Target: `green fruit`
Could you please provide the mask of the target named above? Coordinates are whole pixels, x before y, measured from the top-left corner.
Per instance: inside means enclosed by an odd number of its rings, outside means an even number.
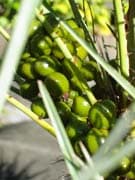
[[[64,57],[64,55],[62,51],[61,51],[59,47],[53,47],[52,52],[52,53],[55,57],[59,59],[63,59]]]
[[[77,56],[73,56],[72,61],[72,62],[75,66],[76,67],[79,69],[80,67],[81,69],[82,64],[82,60]]]
[[[109,111],[108,111],[110,116],[112,119],[116,117],[116,106],[114,102],[108,99],[106,99],[102,101],[103,106],[107,108]]]
[[[90,109],[88,116],[88,119],[93,126],[100,129],[107,129],[111,128],[112,124],[114,123],[115,117],[115,112],[116,108],[114,104],[111,100],[102,100],[104,101],[99,101],[94,104]]]
[[[77,123],[77,124],[81,122],[84,123],[88,124],[87,123],[87,117],[82,117],[78,115],[73,112],[72,111],[69,115],[70,122]],[[86,128],[86,130],[87,130],[87,129]]]
[[[66,131],[69,138],[72,140],[78,137],[78,135],[77,130],[75,126],[71,124],[68,124],[66,127]]]
[[[90,108],[90,104],[89,103],[84,97],[80,96],[76,96],[74,99],[72,107],[73,112],[82,117],[87,117],[88,115],[89,110]]]
[[[84,33],[83,29],[82,29],[79,27],[75,28],[73,28],[73,29],[77,35],[83,39],[85,39]],[[73,37],[69,34],[68,33],[67,38],[71,41],[75,42],[77,41],[73,38],[75,37]]]
[[[131,170],[129,170],[126,175],[127,179],[132,180],[134,180],[135,178],[135,172]]]
[[[25,60],[24,61],[30,58],[30,56],[31,56],[29,52],[24,52],[22,55],[21,60]]]
[[[66,45],[71,54],[74,54],[75,52],[75,48],[72,42],[68,41],[70,42],[65,42]]]
[[[77,77],[75,76],[74,76],[70,79],[72,88],[80,93],[83,93],[84,91],[84,89],[81,83]]]
[[[71,78],[74,74],[74,73],[73,69],[72,69],[68,59],[65,58],[62,62],[62,66],[63,70],[62,68],[64,74],[69,78]]]
[[[69,94],[69,98],[73,99],[77,96],[79,95],[78,91],[72,90],[70,90]]]
[[[76,49],[76,54],[79,58],[83,60],[87,57],[88,53],[87,52],[82,46],[78,46]]]
[[[42,33],[38,33],[31,39],[30,44],[30,50],[32,55],[36,57],[38,57],[44,55],[49,55],[51,54],[52,42],[51,38],[48,36],[46,36]]]
[[[86,80],[90,81],[91,80],[95,80],[96,82],[98,70],[98,66],[96,62],[94,61],[87,61],[89,62],[85,62],[83,63],[81,68],[80,69],[81,72]]]
[[[66,125],[69,119],[69,115],[71,111],[70,107],[64,102],[60,101],[61,102],[56,103],[56,106],[58,113],[60,116],[64,124],[65,125]]]
[[[47,113],[42,100],[41,98],[38,98],[34,100],[31,105],[31,110],[41,118],[46,118],[47,117]]]
[[[33,62],[31,62],[27,61],[29,62],[24,62],[19,65],[18,71],[19,75],[20,75],[27,79],[36,79],[37,75],[36,77],[36,74],[34,70],[34,67]]]
[[[68,79],[61,73],[57,72],[52,72],[54,73],[49,74],[45,80],[46,81],[44,81],[51,95],[55,97],[59,97],[69,92],[70,87]]]
[[[21,84],[20,85],[20,93],[23,98],[30,99],[30,100],[38,95],[39,90],[38,89],[37,83],[34,81],[30,82],[25,82]]]
[[[95,128],[94,128],[92,129],[91,129],[85,137],[85,140],[84,141],[88,150],[91,154],[95,154],[98,150],[102,143],[103,144],[105,142],[106,136],[99,130]]]
[[[126,156],[125,157],[124,156],[120,162],[120,164],[116,171],[117,174],[118,172],[118,175],[122,175],[127,173],[130,169],[131,165],[131,163],[130,159]]]
[[[75,20],[73,19],[70,19],[66,20],[66,23],[72,28],[78,28],[78,26]]]
[[[80,66],[81,68],[81,61],[77,56],[73,56],[72,61],[72,62],[68,59],[65,58],[62,62],[63,73],[69,78],[71,78],[76,74],[76,70],[78,73]]]
[[[85,135],[88,130],[88,128],[86,122],[80,121],[73,119],[75,120],[71,119],[73,120],[70,119],[70,122],[67,124],[66,129],[67,134],[71,140],[76,140],[81,137]]]
[[[71,107],[72,107],[74,98],[80,94],[76,91],[72,90],[68,93],[68,99],[67,97],[66,103]]]
[[[83,156],[79,143],[81,140],[82,139],[75,141],[73,144],[74,149],[76,154],[80,157],[84,157]]]
[[[45,56],[41,56],[34,64],[34,68],[38,75],[42,76],[40,77],[45,77],[53,72],[55,72],[57,70],[57,66],[53,59],[49,58],[51,57]]]
[[[30,26],[29,32],[29,36],[33,36],[37,31],[40,27],[41,29],[41,25],[40,21],[35,19],[36,20],[33,20]]]

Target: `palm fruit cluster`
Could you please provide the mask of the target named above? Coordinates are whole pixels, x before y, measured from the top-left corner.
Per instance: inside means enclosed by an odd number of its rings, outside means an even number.
[[[31,103],[31,110],[41,118],[47,118],[48,116],[42,101],[37,84],[37,80],[42,80],[46,86],[56,106],[58,112],[61,118],[67,133],[76,152],[82,159],[83,157],[79,145],[80,140],[84,143],[89,153],[93,155],[97,152],[99,148],[105,141],[110,131],[114,125],[117,115],[117,103],[110,99],[108,97],[102,90],[99,85],[102,80],[99,65],[91,58],[83,47],[63,28],[59,25],[53,25],[52,32],[49,33],[46,26],[38,20],[36,18],[32,23],[29,32],[29,38],[24,52],[17,70],[17,76],[22,80],[17,82],[19,86],[19,92],[22,97],[29,100]],[[134,169],[134,164],[129,157],[125,157],[119,166],[118,170],[113,173],[117,177],[125,176],[126,177],[135,177],[133,169]],[[74,19],[67,19],[66,22],[80,37],[85,38],[85,35],[83,31],[76,23]],[[68,59],[57,42],[57,37],[59,37],[66,46],[72,55],[72,59]],[[95,99],[94,104],[88,97],[88,93],[92,93]],[[90,82],[93,81],[97,84],[93,87],[89,87],[88,82]],[[56,39],[52,37],[52,33],[57,34]],[[105,94],[101,100],[101,93]]]

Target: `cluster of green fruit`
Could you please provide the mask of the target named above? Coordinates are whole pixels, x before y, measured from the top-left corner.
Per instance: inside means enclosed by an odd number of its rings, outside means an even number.
[[[116,115],[117,117],[116,107],[115,103],[111,100],[107,98],[105,99],[97,100],[93,105],[89,100],[85,92],[83,86],[76,75],[76,71],[79,72],[80,78],[81,80],[82,76],[85,82],[93,80],[97,82],[100,77],[99,67],[95,61],[90,59],[87,53],[82,46],[77,43],[65,30],[58,26],[53,29],[63,41],[73,56],[72,60],[65,58],[63,53],[58,46],[55,40],[50,35],[37,19],[32,22],[29,34],[29,39],[26,48],[19,65],[17,72],[17,76],[21,79],[21,84],[19,80],[18,82],[21,96],[31,101],[31,110],[35,113],[42,118],[47,118],[47,113],[44,107],[37,85],[37,80],[42,80],[47,87],[51,96],[54,101],[59,114],[62,120],[68,135],[71,141],[76,152],[79,156],[83,158],[83,155],[82,155],[78,145],[80,140],[85,144],[88,151],[91,155],[95,154],[99,148],[104,142],[110,131],[115,123]],[[117,172],[117,175],[121,175],[120,172],[125,173],[129,172],[129,167],[131,163],[129,158],[125,157],[122,162],[119,172]],[[84,38],[84,34],[82,29],[77,25],[73,19],[68,19],[67,24],[71,27]]]

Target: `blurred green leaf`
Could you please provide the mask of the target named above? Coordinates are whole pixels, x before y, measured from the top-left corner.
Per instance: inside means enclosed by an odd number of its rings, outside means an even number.
[[[21,54],[23,50],[28,36],[28,32],[29,26],[34,16],[35,10],[35,9],[39,4],[42,1],[40,0],[32,0],[26,1],[28,0],[23,0],[21,4],[21,6],[18,15],[13,31],[11,35],[11,39],[8,46],[5,56],[3,60],[3,63],[1,67],[0,76],[0,100],[1,98],[0,105],[0,111],[1,111],[5,100],[5,96],[7,93],[9,89],[13,79],[14,74],[20,58]]]

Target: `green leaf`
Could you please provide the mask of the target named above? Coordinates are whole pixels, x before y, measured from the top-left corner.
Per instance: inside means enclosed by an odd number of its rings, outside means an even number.
[[[46,108],[48,115],[51,120],[56,132],[56,134],[58,141],[60,147],[63,154],[68,167],[73,178],[73,179],[77,179],[78,177],[78,171],[84,163],[78,158],[76,156],[67,135],[61,120],[59,116],[55,106],[51,98],[47,89],[43,83],[41,82],[43,81],[39,81],[38,83],[40,92],[43,99],[44,104]]]
[[[9,89],[13,79],[14,74],[20,58],[21,54],[22,53],[28,36],[28,32],[29,26],[34,16],[35,10],[35,9],[39,4],[42,1],[40,0],[23,0],[21,4],[20,8],[13,31],[11,35],[11,39],[8,46],[5,56],[3,60],[3,63],[1,67],[0,76],[0,100],[0,112],[2,109],[3,105],[5,101],[5,96],[7,93]]]

